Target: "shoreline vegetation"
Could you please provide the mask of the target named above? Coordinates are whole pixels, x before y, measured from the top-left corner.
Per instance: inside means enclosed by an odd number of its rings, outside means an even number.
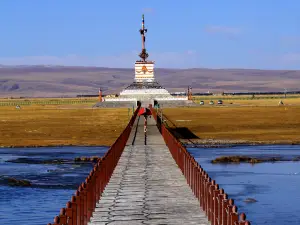
[[[254,164],[258,163],[273,162],[271,163],[278,162],[289,162],[291,161],[296,162],[300,161],[300,157],[298,156],[290,158],[284,158],[279,156],[277,157],[259,157],[243,156],[236,155],[232,156],[224,156],[218,157],[211,161],[212,164],[230,164],[249,163]]]
[[[180,140],[183,145],[188,148],[229,148],[243,146],[256,146],[285,145],[300,145],[300,142],[296,142],[292,141],[288,142],[282,141],[256,141],[258,142],[250,141],[225,141],[227,140],[221,141],[217,141],[213,142],[209,141],[204,141],[198,142],[196,141],[192,143],[191,142],[187,140],[182,139]]]
[[[5,162],[14,163],[36,164],[64,164],[69,163],[67,164],[87,163],[91,163],[89,162],[95,163],[101,159],[103,157],[94,156],[88,157],[83,156],[79,157],[75,157],[74,159],[62,159],[58,158],[52,159],[47,159],[43,160],[36,158],[21,158],[13,159],[5,161]]]

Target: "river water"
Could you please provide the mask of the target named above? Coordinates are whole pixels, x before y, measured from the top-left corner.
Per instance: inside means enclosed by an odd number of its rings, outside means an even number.
[[[44,225],[50,222],[52,223],[55,216],[59,214],[60,208],[65,207],[66,203],[71,200],[72,195],[80,184],[88,175],[92,168],[92,163],[77,164],[72,162],[73,158],[84,156],[88,157],[93,156],[103,156],[108,148],[106,147],[65,147],[61,148],[50,148],[0,149],[0,225],[17,225],[19,224]],[[19,179],[25,179],[32,182],[32,187],[15,187],[9,186],[5,180],[6,177],[13,177]],[[63,159],[68,161],[61,164],[43,164],[40,160],[52,160],[55,159]]]
[[[286,158],[290,158],[300,156],[300,146],[293,145],[291,146],[247,146],[228,148],[192,148],[188,150],[195,158],[209,175],[213,179],[223,188],[228,195],[235,200],[239,212],[245,212],[252,224],[269,224],[271,225],[300,224],[300,162],[287,162],[261,163],[253,165],[245,163],[237,164],[211,164],[211,160],[221,156],[236,155],[259,156],[269,156],[273,157],[282,156]],[[258,202],[249,203],[243,202],[248,198],[254,198]]]
[[[108,148],[104,147],[64,147],[60,148],[50,148],[0,149],[0,225],[7,225],[29,224],[34,225],[46,224],[53,221],[54,216],[58,215],[59,211],[71,198],[78,186],[86,177],[92,168],[92,163],[76,164],[71,162],[75,157],[86,156],[103,156]],[[240,212],[245,212],[252,224],[270,224],[275,225],[300,224],[300,162],[288,162],[262,163],[253,165],[247,164],[233,164],[227,165],[211,164],[210,160],[223,155],[274,156],[294,157],[300,155],[300,146],[245,146],[230,148],[194,148],[188,149],[196,159],[209,174],[225,190],[229,197],[234,199]],[[20,179],[26,179],[32,182],[32,187],[11,187],[6,183],[4,178],[9,176]],[[62,164],[44,164],[40,161],[53,159],[61,159],[70,161]],[[247,198],[254,198],[258,202],[250,203],[243,202]]]

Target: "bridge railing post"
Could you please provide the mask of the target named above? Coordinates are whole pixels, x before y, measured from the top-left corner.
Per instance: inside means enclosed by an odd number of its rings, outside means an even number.
[[[218,184],[215,184],[212,190],[212,201],[210,213],[210,220],[212,223],[212,224],[216,225],[220,224],[218,223],[219,219],[219,198],[218,200],[219,195],[222,191],[222,188],[220,191]]]
[[[193,185],[192,189],[194,196],[196,196],[197,186],[197,180],[198,182],[197,177],[197,168],[193,162]]]
[[[237,206],[234,205],[232,208],[231,215],[231,224],[236,225],[238,225],[239,221],[239,216],[237,212]]]
[[[54,223],[52,225],[60,225],[60,217],[59,216],[57,216],[54,218]],[[51,225],[51,224],[50,224]]]
[[[63,208],[60,210],[59,219],[59,224],[62,224],[63,225],[67,223],[67,219],[66,212],[65,208]]]
[[[88,212],[87,208],[88,210],[87,199],[88,201],[87,196],[87,185],[84,181],[84,183],[82,183],[82,187],[83,203],[84,212],[83,216],[84,220],[83,224],[86,225],[87,223],[87,212]]]
[[[97,163],[93,168],[92,173],[93,171],[92,176],[90,173],[90,176],[92,180],[92,193],[93,191],[91,206],[92,214],[95,207],[96,207],[97,195],[96,196],[97,190],[97,182],[96,184],[97,179],[97,175],[96,171]]]
[[[250,225],[250,222],[246,220],[246,214],[245,213],[241,213],[240,216],[239,222],[238,225]]]
[[[67,218],[66,224],[70,224],[73,225],[74,223],[74,217],[72,207],[72,203],[70,201],[66,204],[65,213],[65,214]]]
[[[92,217],[93,210],[92,206],[93,200],[92,200],[94,196],[93,195],[93,185],[91,176],[89,175],[87,179],[86,180],[86,185],[87,201],[87,221],[89,222],[91,215]]]
[[[196,170],[198,171],[196,171],[197,179],[196,194],[197,199],[200,201],[200,196],[201,180],[201,170],[200,166],[197,166]]]
[[[81,223],[81,210],[82,212],[81,207],[81,197],[78,189],[75,194],[76,204],[77,208],[75,209],[76,213],[74,214],[78,215],[76,217],[76,225]]]
[[[208,188],[211,182],[211,178],[207,175],[209,174],[206,174],[206,177],[204,185],[204,210],[207,216],[208,212],[208,203],[209,195]]]
[[[223,201],[222,207],[223,223],[224,225],[228,225],[229,223],[228,212],[229,200],[227,195],[226,195],[224,200]]]
[[[232,214],[233,206],[234,202],[233,199],[229,199],[228,202],[228,204],[226,208],[227,220],[227,225],[232,225],[233,223],[231,215]]]
[[[216,198],[219,193],[220,189],[219,191],[219,185],[215,183],[215,179],[214,181],[213,179],[212,184],[209,191],[210,191],[210,208],[208,214],[209,219],[212,223],[213,225],[214,223],[214,217],[216,216],[217,208],[217,200]]]
[[[216,191],[215,196],[215,201],[214,210],[213,219],[214,223],[212,224],[220,225],[218,224],[223,224],[222,209],[222,202],[225,196],[224,190],[223,189],[219,189],[221,190]]]
[[[76,225],[78,224],[77,219],[77,207],[76,196],[72,196],[71,202],[72,216],[72,221],[73,221],[72,225]]]
[[[78,190],[79,196],[79,211],[80,221],[79,219],[80,223],[78,224],[84,224],[84,200],[83,189],[81,185]]]

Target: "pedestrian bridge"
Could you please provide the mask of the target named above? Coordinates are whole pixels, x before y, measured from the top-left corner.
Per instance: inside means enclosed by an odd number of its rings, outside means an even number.
[[[67,225],[87,225],[126,224],[130,225],[141,224],[177,224],[250,225],[244,213],[239,214],[233,200],[228,198],[226,194],[208,175],[174,136],[168,130],[161,121],[156,112],[150,105],[152,116],[147,118],[147,128],[145,133],[144,122],[144,116],[138,116],[138,108],[132,117],[127,127],[101,160],[95,166],[85,181],[81,185],[64,208],[60,209],[60,214],[54,218],[54,225],[62,224]]]

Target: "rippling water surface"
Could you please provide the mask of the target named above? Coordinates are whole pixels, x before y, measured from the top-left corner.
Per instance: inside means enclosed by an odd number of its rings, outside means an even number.
[[[92,163],[80,164],[70,163],[75,157],[86,156],[103,156],[108,148],[104,147],[61,147],[63,148],[5,149],[0,149],[0,220],[1,225],[29,224],[34,225],[46,224],[53,221],[54,216],[59,213],[60,208],[65,207],[66,202],[70,200],[72,195],[79,185],[86,177],[92,168]],[[235,199],[240,212],[245,212],[253,224],[270,224],[275,225],[300,224],[300,162],[288,162],[262,163],[254,165],[246,164],[233,164],[227,165],[211,164],[210,160],[223,155],[279,156],[290,157],[300,156],[300,146],[242,146],[244,147],[225,148],[189,149],[196,159],[209,174],[228,193],[230,198]],[[12,187],[1,180],[8,176],[32,181],[32,187]],[[61,159],[70,161],[62,164],[42,164],[40,160],[50,160],[53,159]],[[245,198],[253,198],[258,201],[254,203],[244,203]],[[28,163],[20,163],[20,158],[24,159]]]
[[[209,162],[217,157],[226,155],[269,156],[281,156],[289,158],[297,156],[300,156],[300,146],[292,145],[294,146],[248,146],[229,148],[207,148],[189,149],[190,152],[208,173],[212,179],[215,179],[220,186],[235,202],[238,207],[239,212],[245,212],[249,220],[254,224],[269,224],[276,225],[295,224],[300,224],[300,162],[286,162],[262,163],[253,165],[249,164],[212,164]],[[258,202],[250,203],[243,202],[247,198],[254,198]]]
[[[86,177],[92,169],[92,163],[76,164],[72,162],[75,157],[88,156],[103,156],[108,148],[106,147],[63,147],[61,148],[48,148],[0,149],[0,219],[1,225],[6,225],[30,224],[35,225],[46,224],[53,221],[53,219],[71,198],[78,186]],[[5,181],[5,177],[13,177],[19,179],[25,179],[32,182],[32,187],[13,187],[8,185]],[[53,159],[61,159],[67,162],[60,164],[44,164],[40,162],[43,160],[50,160]],[[29,163],[19,163],[20,158]]]

